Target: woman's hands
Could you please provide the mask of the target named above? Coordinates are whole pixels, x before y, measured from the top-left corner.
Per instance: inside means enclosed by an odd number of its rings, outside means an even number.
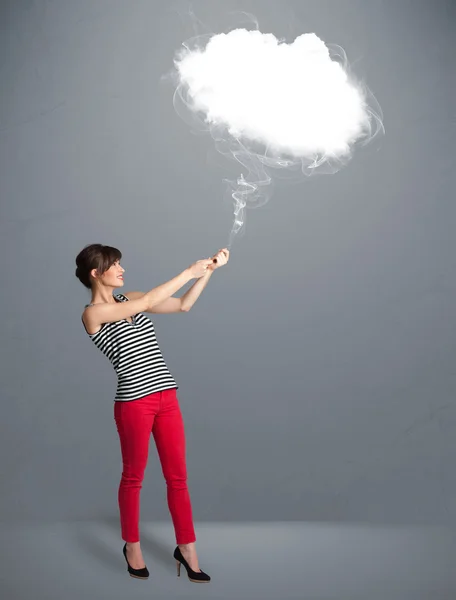
[[[211,260],[212,261],[208,268],[209,271],[213,271],[218,268],[225,265],[229,259],[229,249],[225,248],[218,251],[218,253],[213,256]]]
[[[194,263],[188,268],[191,278],[199,278],[206,274],[207,270],[213,259],[212,258],[206,259],[199,260]]]
[[[194,263],[188,268],[191,278],[199,278],[205,275],[209,271],[211,272],[220,267],[225,265],[229,259],[229,250],[225,248],[218,251],[212,258],[199,260]]]

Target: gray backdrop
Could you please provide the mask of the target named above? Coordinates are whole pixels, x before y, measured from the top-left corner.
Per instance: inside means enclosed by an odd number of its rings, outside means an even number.
[[[267,206],[248,212],[246,234],[234,242],[229,265],[217,271],[190,314],[153,316],[163,354],[180,387],[178,394],[186,425],[190,492],[196,521],[315,520],[426,524],[456,524],[456,500],[455,241],[454,233],[455,133],[455,4],[441,0],[245,1],[193,2],[194,13],[216,33],[236,23],[230,10],[248,10],[258,17],[261,29],[291,40],[300,33],[313,31],[325,41],[343,45],[356,73],[368,83],[383,108],[387,133],[380,143],[359,152],[341,173],[293,185],[279,185]],[[78,520],[117,515],[117,491],[121,470],[120,449],[112,411],[116,380],[112,367],[86,336],[79,317],[89,296],[74,275],[74,257],[85,244],[99,242],[117,246],[124,252],[125,290],[149,290],[227,243],[232,215],[223,203],[222,179],[238,172],[214,152],[211,138],[194,136],[172,109],[172,87],[161,80],[181,43],[193,33],[185,3],[141,0],[3,0],[0,19],[0,63],[1,309],[1,520]],[[142,496],[142,519],[169,520],[164,484],[153,440]]]

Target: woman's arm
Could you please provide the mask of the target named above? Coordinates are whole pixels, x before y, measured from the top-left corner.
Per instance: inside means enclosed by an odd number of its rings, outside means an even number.
[[[198,279],[190,289],[179,299],[169,298],[168,300],[173,301],[166,308],[162,305],[160,312],[176,312],[178,311],[173,309],[175,305],[177,307],[176,299],[181,301],[181,306],[179,310],[184,312],[188,312],[194,304],[207,284],[211,276],[214,271],[227,263],[229,259],[229,252],[226,248],[219,251],[213,258],[214,262],[210,264],[205,275]],[[157,305],[155,308],[159,308]]]
[[[180,310],[184,312],[188,312],[199,297],[212,275],[212,271],[207,271],[207,273],[197,280],[189,290],[179,299],[181,302],[181,306]]]
[[[160,303],[154,306],[141,312],[156,313],[177,313],[182,311],[182,302],[181,298],[170,297],[166,299]],[[137,291],[134,291],[123,294],[131,300],[135,300],[143,297],[145,292]]]
[[[161,302],[148,307],[142,312],[155,313],[169,313],[188,312],[199,297],[201,293],[206,286],[214,270],[226,264],[229,259],[229,252],[226,248],[218,252],[213,258],[217,259],[215,263],[210,264],[205,275],[199,278],[187,292],[181,298],[169,297]],[[143,297],[144,293],[140,291],[134,291],[123,294],[131,300],[136,300]]]
[[[207,284],[212,274],[212,271],[208,271],[205,275],[198,279],[188,291],[181,298],[170,297],[159,303],[144,310],[143,312],[159,314],[184,312],[188,312],[196,301]],[[143,292],[138,291],[134,291],[123,294],[131,300],[139,299],[144,295]]]

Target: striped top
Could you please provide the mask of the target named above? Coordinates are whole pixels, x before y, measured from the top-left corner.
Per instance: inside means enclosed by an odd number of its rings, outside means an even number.
[[[126,319],[113,322],[104,323],[99,331],[94,334],[90,334],[86,331],[94,343],[107,357],[113,365],[118,377],[118,381],[115,401],[130,401],[141,398],[152,393],[174,388],[178,388],[166,365],[157,342],[153,322],[141,312],[132,317],[131,323]],[[122,294],[116,294],[112,296],[119,302],[129,301],[127,297]]]

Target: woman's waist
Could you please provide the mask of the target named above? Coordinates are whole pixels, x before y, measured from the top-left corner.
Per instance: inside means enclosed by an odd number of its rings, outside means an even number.
[[[160,371],[168,371],[168,368],[163,358],[152,361],[148,361],[147,363],[138,365],[137,364],[133,365],[123,366],[119,365],[115,370],[119,379],[129,378],[144,374]]]

